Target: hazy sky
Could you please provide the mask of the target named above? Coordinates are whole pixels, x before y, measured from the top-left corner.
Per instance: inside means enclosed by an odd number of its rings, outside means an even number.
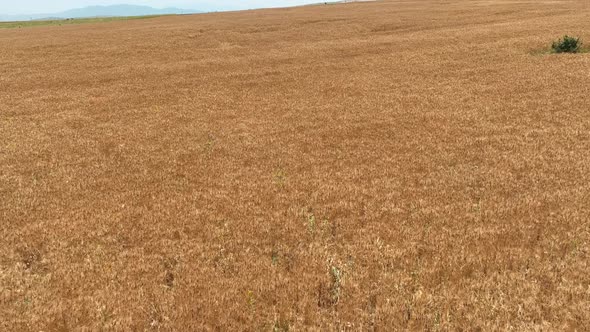
[[[15,1],[9,0],[0,0],[0,15],[22,14],[43,13],[52,13],[74,8],[84,7],[94,5],[103,5],[124,4],[145,5],[158,8],[169,7],[177,7],[185,9],[220,10],[246,9],[251,8],[272,7],[291,6],[312,3],[321,2],[321,0],[49,0],[19,0]]]

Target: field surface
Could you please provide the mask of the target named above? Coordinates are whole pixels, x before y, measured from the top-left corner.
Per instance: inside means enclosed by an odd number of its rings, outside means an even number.
[[[144,19],[154,18],[164,16],[163,14],[159,16],[144,16],[122,17],[104,17],[90,18],[68,19],[39,20],[24,21],[4,22],[0,22],[0,29],[6,28],[4,29],[24,28],[46,26],[58,26],[76,24],[101,23],[107,22],[127,20]]]
[[[506,330],[571,331],[588,329],[590,315],[590,54],[556,55],[541,52],[565,33],[590,41],[590,1],[444,1],[389,1],[345,4],[18,29],[0,29],[0,331],[285,331]]]

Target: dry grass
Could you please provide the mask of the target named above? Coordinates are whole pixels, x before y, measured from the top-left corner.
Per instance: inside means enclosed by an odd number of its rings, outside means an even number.
[[[19,21],[8,22],[4,22],[0,21],[0,29],[7,29],[28,28],[44,26],[58,26],[76,24],[103,23],[108,22],[125,20],[148,19],[161,17],[166,15],[149,15],[147,16],[119,17],[103,17],[89,18],[67,19],[41,20]]]
[[[393,1],[174,17],[95,24],[0,31],[0,287],[0,331],[111,330],[245,330],[249,331],[310,330],[586,330],[590,321],[590,205],[590,54],[531,56],[566,32],[590,42],[588,1]]]

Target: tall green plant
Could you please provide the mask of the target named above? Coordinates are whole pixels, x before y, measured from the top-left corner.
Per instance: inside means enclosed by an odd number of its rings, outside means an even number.
[[[554,53],[575,53],[579,52],[581,47],[581,43],[580,38],[571,37],[566,34],[563,39],[559,39],[552,43],[552,49]]]

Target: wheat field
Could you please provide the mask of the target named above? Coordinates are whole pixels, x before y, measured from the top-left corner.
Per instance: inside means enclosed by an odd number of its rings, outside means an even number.
[[[551,42],[567,33],[590,42],[590,1],[459,0],[439,1],[399,0],[165,17],[104,23],[0,30],[0,331],[485,331],[585,331],[590,322],[590,54],[547,54]]]

